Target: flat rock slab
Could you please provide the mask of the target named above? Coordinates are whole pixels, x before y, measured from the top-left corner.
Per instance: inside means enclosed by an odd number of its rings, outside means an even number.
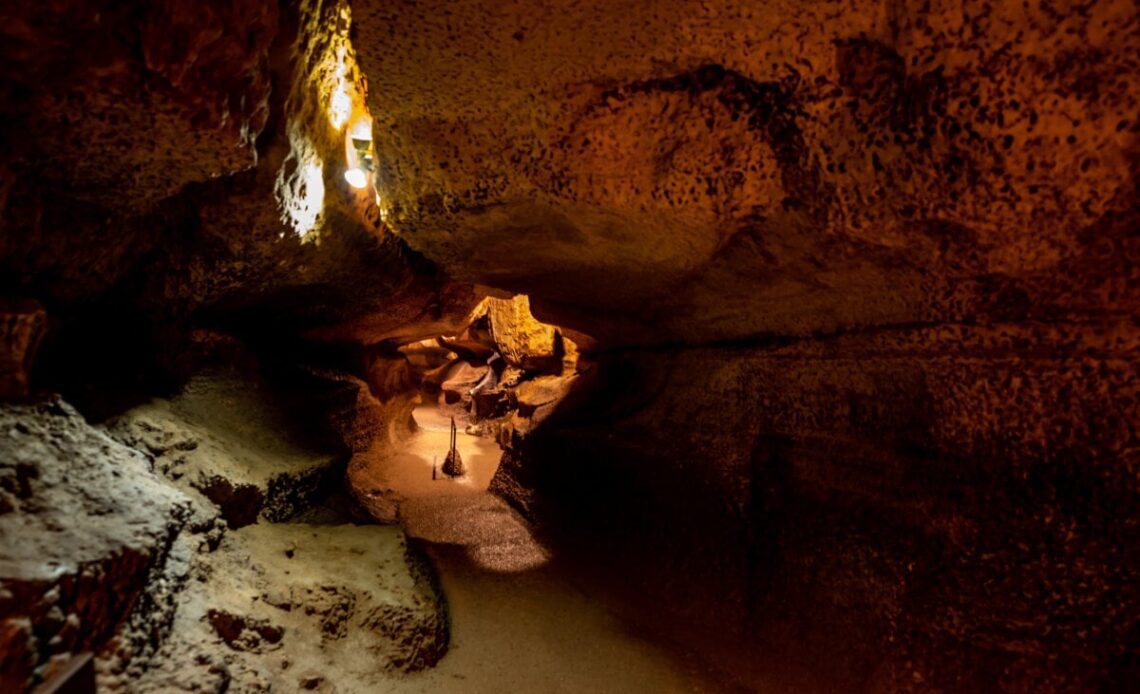
[[[393,677],[433,666],[447,649],[447,621],[439,595],[424,563],[408,550],[403,532],[391,526],[322,525],[258,523],[227,533],[217,552],[199,555],[188,590],[181,596],[173,634],[149,671],[126,686],[132,691],[168,691],[175,690],[240,691],[326,689],[334,683],[337,692],[384,691]]]
[[[261,517],[273,521],[284,521],[306,508],[330,486],[342,468],[345,459],[298,435],[298,422],[291,421],[280,396],[252,377],[222,370],[201,373],[193,378],[179,395],[171,399],[156,399],[126,412],[111,423],[111,431],[122,440],[155,456],[155,468],[183,488],[199,493],[216,505],[231,528],[247,525]]]

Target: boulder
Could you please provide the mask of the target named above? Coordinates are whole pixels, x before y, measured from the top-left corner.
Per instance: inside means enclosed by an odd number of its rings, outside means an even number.
[[[407,344],[402,346],[399,351],[406,357],[410,365],[417,371],[421,373],[430,371],[449,363],[456,358],[456,354],[441,344],[438,338],[433,338]]]
[[[535,372],[557,372],[561,370],[562,362],[561,338],[554,326],[541,323],[531,314],[528,296],[518,295],[509,300],[486,298],[486,310],[490,319],[491,333],[497,349],[509,365],[523,370]]]
[[[541,420],[539,411],[557,403],[566,395],[574,381],[574,376],[541,376],[520,383],[515,391],[517,399],[519,416]]]
[[[404,534],[396,526],[286,523],[259,523],[228,532],[216,551],[196,556],[193,580],[180,599],[173,633],[146,672],[126,671],[103,683],[136,692],[199,691],[204,682],[217,691],[294,691],[300,673],[336,673],[337,680],[351,683],[354,691],[381,691],[391,688],[393,677],[430,668],[446,653],[449,638],[446,613],[426,562],[407,544]]]
[[[153,638],[160,638],[168,631],[173,615],[170,603],[160,596],[185,576],[167,572],[173,542],[191,515],[191,499],[153,472],[145,454],[124,445],[87,423],[79,413],[57,397],[33,404],[0,406],[0,538],[0,670],[0,689],[23,692],[67,660],[66,653],[101,650],[137,607]]]
[[[476,420],[503,418],[519,406],[514,390],[505,388],[495,388],[497,389],[481,390],[473,396],[474,414]]]
[[[442,395],[446,404],[468,403],[471,397],[470,391],[483,380],[489,370],[488,366],[473,366],[465,362],[460,362],[448,375],[447,379],[442,382],[441,387]]]

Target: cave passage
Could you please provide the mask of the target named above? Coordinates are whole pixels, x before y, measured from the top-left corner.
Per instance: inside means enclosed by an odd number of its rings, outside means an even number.
[[[682,692],[1108,694],[1135,691],[1140,678],[1140,18],[1136,0],[933,2],[926,0],[543,0],[57,0],[0,5],[0,692],[202,692]]]
[[[450,444],[450,422],[456,408],[445,408],[433,401],[414,408],[417,430],[391,450],[361,456],[349,473],[350,486],[365,498],[368,508],[386,508],[367,490],[382,489],[408,537],[420,542],[437,573],[446,599],[450,631],[448,654],[436,667],[403,684],[410,691],[543,691],[556,682],[562,691],[688,691],[703,681],[686,672],[672,653],[627,629],[591,591],[584,591],[577,572],[557,561],[556,551],[537,537],[533,525],[487,488],[499,464],[500,448],[484,435],[459,432],[457,446],[467,468],[466,475],[450,480],[440,472],[432,480],[432,462],[441,462]],[[441,404],[456,382],[448,380],[438,394]]]

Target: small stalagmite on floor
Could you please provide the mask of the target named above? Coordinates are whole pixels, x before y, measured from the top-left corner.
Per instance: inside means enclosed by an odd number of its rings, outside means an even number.
[[[466,471],[460,454],[456,446],[456,440],[457,432],[454,417],[451,417],[451,447],[445,458],[442,468],[443,473],[451,477],[460,477],[464,475]]]

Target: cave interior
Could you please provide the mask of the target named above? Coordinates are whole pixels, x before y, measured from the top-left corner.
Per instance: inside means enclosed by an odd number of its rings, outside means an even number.
[[[0,692],[713,692],[1116,693],[1140,688],[1140,64],[1140,8],[1135,1],[760,0],[131,0],[4,2],[0,15]]]

